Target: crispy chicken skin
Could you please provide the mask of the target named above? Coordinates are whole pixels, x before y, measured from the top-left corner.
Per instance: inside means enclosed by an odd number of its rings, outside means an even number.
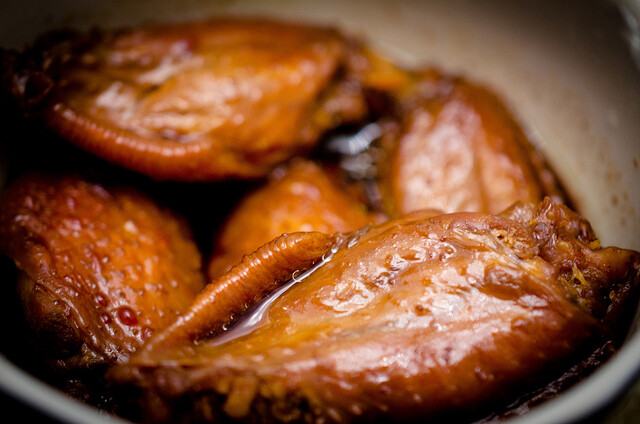
[[[607,333],[628,296],[640,281],[640,254],[616,248],[600,248],[587,222],[571,211],[547,198],[541,204],[519,204],[499,216],[477,213],[432,214],[420,212],[345,235],[301,233],[282,236],[257,250],[203,291],[190,309],[168,328],[152,337],[128,364],[115,366],[107,373],[112,382],[140,387],[144,395],[145,416],[150,421],[240,422],[382,422],[434,418],[463,407],[467,412],[492,402],[522,384],[541,378],[551,367],[585,345],[588,340]],[[291,271],[309,269],[315,254],[316,267],[283,285]]]
[[[357,46],[332,28],[247,19],[215,19],[203,22],[145,27],[136,29],[43,38],[30,50],[21,55],[4,54],[5,84],[27,114],[43,117],[49,128],[73,143],[105,159],[156,178],[191,181],[264,176],[278,163],[313,147],[323,132],[345,122],[353,122],[363,117],[367,110],[360,86],[347,69]]]
[[[213,256],[208,268],[208,279],[217,278],[239,262],[243,255],[253,252],[262,245],[282,234],[303,231],[309,232],[314,231],[326,233],[347,232],[353,231],[382,218],[367,211],[365,205],[352,198],[335,183],[331,179],[320,166],[306,160],[294,160],[291,164],[276,169],[272,174],[269,182],[244,198],[224,224],[216,240]]]
[[[124,361],[153,333],[174,321],[177,315],[186,310],[204,285],[200,255],[185,224],[174,215],[160,208],[151,200],[132,190],[113,189],[75,177],[32,174],[22,177],[7,188],[0,203],[0,249],[13,259],[20,272],[18,289],[26,316],[45,353],[57,369],[78,369]]]
[[[393,94],[398,105],[398,119],[384,123],[386,134],[382,144],[387,151],[379,171],[380,189],[387,213],[395,216],[425,208],[441,209],[448,212],[465,211],[484,212],[496,214],[518,201],[539,202],[546,194],[558,201],[565,200],[562,191],[541,154],[534,148],[501,100],[487,89],[458,78],[446,76],[434,69],[415,73],[402,84],[395,88]]]

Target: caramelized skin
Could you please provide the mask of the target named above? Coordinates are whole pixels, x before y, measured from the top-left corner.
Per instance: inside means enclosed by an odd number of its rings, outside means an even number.
[[[198,301],[176,326],[158,335],[125,365],[113,368],[108,375],[113,381],[137,385],[145,391],[147,418],[152,421],[193,420],[215,422],[231,419],[250,422],[312,422],[393,421],[433,417],[462,408],[470,410],[503,396],[515,386],[545,374],[551,364],[567,357],[602,329],[640,279],[640,254],[615,248],[599,249],[587,222],[564,207],[547,200],[538,206],[520,204],[499,217],[477,213],[459,213],[439,216],[417,213],[352,234],[334,247],[333,257],[325,255],[321,266],[267,298],[218,337],[210,337],[212,325],[219,330],[229,304],[216,302],[227,291],[235,291],[234,285],[223,288],[218,283],[208,287]],[[279,254],[267,258],[268,245],[243,260],[273,270],[279,268]],[[237,297],[238,307],[245,305],[246,294]],[[240,274],[237,267],[221,282]]]
[[[160,179],[194,180],[214,180],[232,177],[253,177],[265,175],[278,163],[313,146],[324,131],[342,123],[361,119],[366,110],[360,87],[346,69],[347,59],[354,49],[350,42],[333,29],[257,20],[213,20],[205,22],[159,26],[98,34],[78,35],[66,40],[48,43],[44,40],[23,58],[16,60],[10,73],[10,89],[31,113],[42,112],[48,125],[63,137],[97,155],[126,167]]]
[[[269,241],[284,233],[317,231],[325,233],[348,232],[358,229],[381,218],[368,213],[365,206],[352,198],[332,181],[323,170],[312,162],[297,160],[285,168],[276,169],[267,184],[246,197],[236,208],[222,228],[217,240],[213,256],[208,269],[210,279],[219,277],[240,261],[243,255],[250,253]]]
[[[201,258],[188,230],[177,217],[155,205],[151,200],[132,191],[114,190],[73,177],[31,174],[18,179],[4,193],[0,207],[0,249],[14,260],[21,274],[18,288],[27,318],[39,338],[44,351],[59,368],[78,369],[94,365],[125,361],[151,334],[173,322],[178,314],[184,312],[204,285],[201,269]]]
[[[381,191],[389,213],[397,215],[424,208],[437,208],[448,212],[470,211],[498,213],[518,201],[539,202],[546,194],[562,201],[563,196],[551,171],[547,168],[543,158],[532,146],[509,112],[496,96],[483,88],[458,79],[447,78],[435,71],[425,71],[414,76],[413,82],[407,82],[396,93],[401,111],[401,122],[391,126],[383,143],[389,151],[387,161],[381,167]]]

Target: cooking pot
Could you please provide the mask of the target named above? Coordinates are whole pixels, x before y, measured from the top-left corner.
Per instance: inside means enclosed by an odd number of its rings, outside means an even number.
[[[326,23],[367,39],[379,50],[397,62],[410,67],[434,66],[488,86],[505,100],[525,130],[544,153],[567,189],[575,206],[592,224],[604,244],[640,250],[640,74],[640,38],[638,34],[640,2],[628,0],[616,2],[577,1],[473,0],[396,1],[388,0],[315,1],[293,0],[264,1],[256,0],[218,1],[192,0],[30,1],[4,0],[0,9],[0,47],[22,48],[42,32],[57,28],[121,27],[143,23],[199,19],[215,15],[273,16],[288,19]],[[632,423],[638,388],[630,390],[640,373],[640,332],[635,321],[622,349],[596,372],[571,389],[511,422],[519,424],[576,422],[589,419]],[[3,356],[0,350],[0,389],[16,401],[49,417],[67,423],[100,423],[121,421],[66,396],[19,368]],[[9,163],[11,158],[0,158],[0,165]]]

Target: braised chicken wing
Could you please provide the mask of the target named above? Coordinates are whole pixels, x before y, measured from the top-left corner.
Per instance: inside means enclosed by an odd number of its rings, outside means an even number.
[[[33,48],[21,55],[5,54],[4,68],[10,91],[28,115],[42,117],[49,128],[73,143],[105,159],[156,178],[191,181],[264,176],[278,163],[312,148],[322,133],[342,123],[357,121],[367,112],[360,86],[348,69],[347,61],[357,46],[332,28],[248,19],[213,19],[205,22],[152,26],[135,29],[64,36],[50,35],[38,41]]]
[[[352,198],[330,179],[321,167],[309,161],[297,160],[287,166],[276,169],[272,174],[269,182],[244,198],[223,225],[217,240],[207,274],[211,280],[222,275],[239,262],[243,255],[250,253],[269,241],[284,233],[317,231],[326,233],[349,232],[383,218],[368,212],[365,206]]]
[[[588,223],[567,208],[547,199],[539,205],[521,203],[499,216],[476,213],[433,215],[422,211],[348,234],[299,233],[284,235],[257,250],[206,288],[188,311],[165,330],[155,335],[126,364],[113,367],[107,375],[112,382],[138,387],[143,393],[146,420],[164,422],[340,422],[398,421],[439,417],[456,410],[472,411],[506,395],[511,390],[541,378],[558,363],[610,329],[627,298],[640,282],[640,254],[627,250],[599,247]]]
[[[124,361],[153,333],[174,321],[177,315],[185,311],[204,286],[200,255],[184,222],[143,195],[128,189],[111,189],[99,184],[86,181],[78,177],[31,174],[22,177],[7,188],[0,204],[0,250],[13,259],[19,271],[18,289],[25,314],[43,352],[57,369],[78,369]]]
[[[540,152],[535,149],[505,106],[497,96],[486,89],[458,78],[446,76],[434,69],[415,73],[392,93],[398,106],[398,119],[384,121],[385,136],[381,144],[387,153],[379,165],[379,186],[385,209],[393,216],[425,208],[440,209],[448,212],[467,211],[498,213],[518,201],[538,202],[546,195],[551,196],[557,201],[565,201],[563,192]]]

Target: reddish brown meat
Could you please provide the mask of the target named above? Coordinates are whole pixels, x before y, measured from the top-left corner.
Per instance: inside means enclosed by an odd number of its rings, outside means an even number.
[[[61,177],[50,175],[27,175],[13,183],[4,193],[0,206],[0,249],[14,260],[20,272],[18,287],[26,316],[39,339],[42,350],[61,368],[83,368],[92,365],[125,361],[151,334],[173,322],[179,313],[184,312],[204,285],[201,269],[201,258],[186,226],[172,214],[160,208],[149,199],[133,191],[112,189],[74,177]]]
[[[494,94],[481,87],[462,80],[444,76],[436,71],[425,71],[414,76],[413,83],[407,83],[395,92],[401,115],[399,120],[385,126],[387,133],[382,143],[389,152],[380,167],[380,187],[387,212],[397,215],[424,208],[440,209],[448,212],[467,211],[498,213],[518,201],[538,202],[547,194],[559,201],[564,199],[555,177],[546,165],[542,155],[534,149],[508,110]]]
[[[58,40],[51,36],[40,41],[32,50],[13,60],[5,59],[6,79],[13,94],[32,115],[42,114],[49,127],[68,140],[97,155],[123,166],[157,178],[193,181],[266,175],[277,163],[311,148],[323,132],[342,123],[360,119],[366,111],[360,87],[346,69],[348,59],[355,51],[353,44],[334,29],[258,20],[217,19],[204,22],[157,26],[129,30],[78,35]]]
[[[315,254],[325,259],[307,275],[298,274],[294,280],[256,305],[270,281],[277,282],[292,269],[302,269],[292,255],[284,256],[275,247],[286,239],[265,246],[204,291],[189,312],[168,329],[152,339],[127,365],[114,367],[109,375],[113,381],[136,385],[143,390],[148,420],[172,422],[186,420],[213,422],[230,418],[250,422],[334,422],[423,420],[462,408],[468,411],[498,399],[527,382],[541,378],[557,362],[565,359],[608,326],[629,292],[639,284],[640,253],[613,248],[599,248],[588,223],[564,207],[547,200],[539,205],[519,205],[500,216],[472,213],[431,216],[418,213],[334,240],[331,253],[327,244]],[[311,249],[299,249],[307,262]],[[237,316],[236,311],[251,308],[245,316]],[[246,292],[256,286],[254,299]],[[258,265],[249,274],[247,264]],[[255,278],[260,269],[269,270]],[[236,324],[227,331],[229,320]]]
[[[221,229],[208,270],[210,280],[219,277],[240,261],[243,255],[250,253],[262,245],[282,234],[303,231],[314,231],[326,233],[347,232],[355,230],[382,218],[369,213],[364,205],[353,199],[332,181],[320,167],[311,162],[297,160],[288,166],[276,170],[267,184],[249,195],[237,206]]]

